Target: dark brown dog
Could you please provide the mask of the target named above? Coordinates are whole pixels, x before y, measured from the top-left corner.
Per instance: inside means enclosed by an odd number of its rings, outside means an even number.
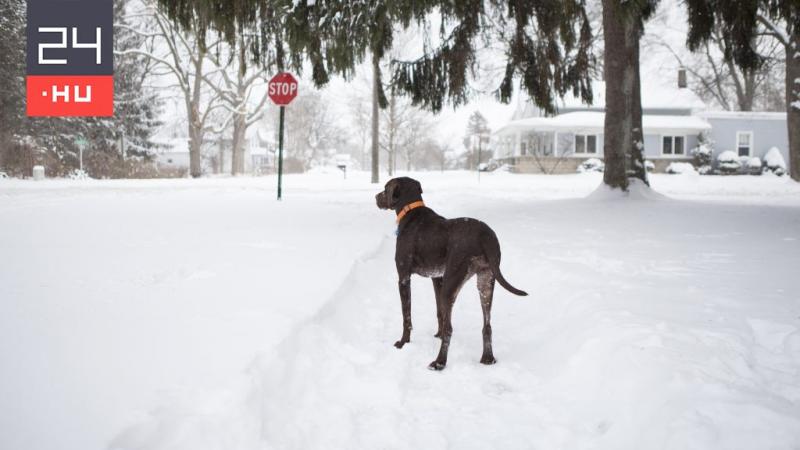
[[[499,268],[501,254],[497,237],[491,228],[483,222],[469,218],[444,219],[422,203],[422,189],[419,181],[402,176],[388,181],[383,192],[376,194],[376,203],[379,208],[396,210],[398,226],[395,260],[398,273],[403,320],[403,331],[401,339],[395,343],[395,347],[400,348],[409,341],[412,327],[410,313],[410,275],[415,274],[432,278],[437,305],[438,329],[436,336],[441,338],[441,346],[437,358],[428,366],[435,371],[445,368],[452,331],[451,318],[452,307],[463,284],[474,275],[478,275],[478,286],[484,318],[483,333],[483,352],[480,362],[484,364],[496,363],[492,349],[490,317],[495,280],[514,295],[524,296],[528,294],[511,286],[504,278]]]

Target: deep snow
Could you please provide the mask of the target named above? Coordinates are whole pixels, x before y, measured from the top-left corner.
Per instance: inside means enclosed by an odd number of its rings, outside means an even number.
[[[795,448],[800,446],[800,296],[796,279],[800,258],[800,185],[778,177],[653,176],[654,193],[638,189],[624,199],[599,187],[600,174],[559,176],[483,175],[479,185],[471,173],[420,173],[426,203],[447,217],[472,216],[488,222],[500,237],[505,278],[532,295],[519,299],[497,287],[493,312],[496,366],[480,366],[481,315],[473,280],[464,288],[455,307],[453,340],[447,369],[440,374],[425,369],[436,353],[435,309],[429,280],[415,278],[412,284],[413,341],[400,351],[391,346],[402,330],[393,259],[393,217],[374,207],[375,188],[359,173],[344,181],[333,173],[288,177],[284,203],[274,201],[274,178],[137,181],[0,181],[0,435],[0,449],[124,449],[383,448]]]

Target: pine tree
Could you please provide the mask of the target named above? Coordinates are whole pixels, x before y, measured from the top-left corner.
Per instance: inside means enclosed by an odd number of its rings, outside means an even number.
[[[4,80],[0,87],[0,146],[4,149],[8,148],[12,141],[12,136],[19,126],[25,107],[24,77],[25,73],[25,48],[24,44],[25,22],[25,0],[6,0],[0,3],[0,28],[3,32],[3,37],[0,41],[0,80]],[[0,165],[2,165],[2,157],[4,152],[0,152]]]
[[[114,77],[114,106],[113,129],[108,137],[115,140],[114,151],[125,158],[130,157],[148,160],[152,152],[157,146],[152,140],[153,135],[161,123],[158,118],[161,111],[162,102],[155,91],[147,87],[146,83],[148,75],[148,61],[140,55],[127,55],[116,58]],[[128,0],[115,0],[114,9],[115,21],[114,40],[115,50],[120,51],[139,47],[143,46],[144,38],[126,28],[129,24],[125,14]]]
[[[440,32],[442,44],[415,61],[398,63],[394,76],[399,87],[411,96],[415,103],[425,105],[438,112],[447,101],[455,106],[465,103],[470,97],[468,77],[476,65],[476,40],[491,39],[492,33],[509,34],[503,42],[507,56],[504,76],[496,92],[498,99],[504,102],[510,101],[513,90],[513,79],[518,76],[522,87],[537,105],[549,113],[555,113],[555,96],[562,96],[569,91],[591,103],[592,97],[589,75],[591,34],[589,22],[582,0],[489,1],[472,0],[454,3],[433,1],[402,9],[401,20],[424,20],[424,14],[438,10],[444,23],[457,24],[449,34],[444,32],[444,24]]]
[[[468,164],[470,169],[478,168],[484,159],[488,159],[489,155],[487,151],[491,130],[486,119],[479,111],[475,111],[469,118],[463,142],[468,152]]]

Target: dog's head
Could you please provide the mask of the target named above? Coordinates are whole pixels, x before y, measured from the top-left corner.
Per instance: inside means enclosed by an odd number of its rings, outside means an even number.
[[[406,177],[400,177],[389,180],[386,184],[384,190],[378,193],[375,198],[378,208],[383,209],[396,209],[418,200],[421,200],[422,189],[420,183],[416,180]]]

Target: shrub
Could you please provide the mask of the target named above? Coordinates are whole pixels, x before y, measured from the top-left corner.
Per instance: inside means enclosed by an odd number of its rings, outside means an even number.
[[[733,174],[738,172],[741,168],[741,164],[739,158],[735,152],[729,150],[721,153],[717,156],[717,161],[719,169],[722,174]]]
[[[581,173],[590,172],[604,172],[604,163],[600,160],[596,158],[590,158],[585,161],[577,168],[577,172]]]
[[[67,178],[76,180],[80,180],[91,179],[91,178],[85,170],[78,169],[74,169],[67,174]]]
[[[691,163],[685,162],[671,162],[665,170],[666,173],[671,174],[682,174],[689,175],[697,173],[694,167]]]
[[[756,157],[753,157],[748,159],[745,166],[749,174],[754,175],[760,175],[762,172],[762,162],[760,158]]]
[[[776,175],[781,176],[786,173],[786,164],[784,159],[781,153],[778,148],[772,146],[764,156],[764,171],[768,171]]]
[[[690,152],[693,157],[693,162],[696,167],[709,166],[711,165],[712,157],[712,148],[707,144],[701,144],[696,147]]]
[[[649,160],[645,160],[645,163],[644,163],[646,171],[648,172],[652,172],[655,168],[655,164],[653,162]]]

